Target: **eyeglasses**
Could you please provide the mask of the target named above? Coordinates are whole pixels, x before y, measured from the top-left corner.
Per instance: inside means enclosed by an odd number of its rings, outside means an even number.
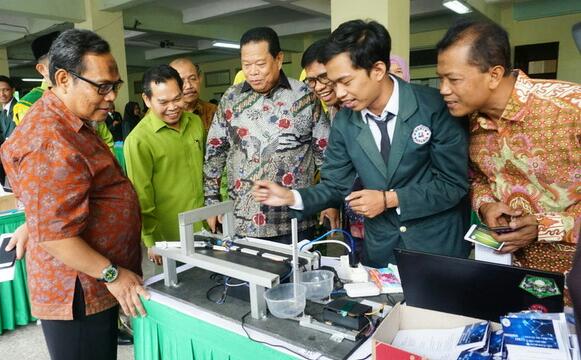
[[[82,80],[96,87],[98,94],[103,96],[108,94],[113,91],[113,92],[117,93],[123,83],[122,79],[111,83],[102,83],[100,84],[83,77],[80,75],[70,70],[65,70],[77,78]]]
[[[316,88],[316,83],[318,82],[326,86],[332,86],[334,81],[328,80],[326,72],[315,77],[307,77],[303,80],[305,84],[306,84],[312,89]]]

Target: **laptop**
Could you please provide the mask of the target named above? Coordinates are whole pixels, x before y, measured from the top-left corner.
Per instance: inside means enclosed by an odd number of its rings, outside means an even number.
[[[524,310],[539,310],[547,312],[563,312],[564,274],[515,267],[467,259],[437,255],[400,249],[394,249],[405,299],[407,305],[498,322],[500,317],[510,312],[518,312]]]

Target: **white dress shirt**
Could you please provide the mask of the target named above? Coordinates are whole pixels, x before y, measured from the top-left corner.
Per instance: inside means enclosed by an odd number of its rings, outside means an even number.
[[[390,145],[393,141],[393,137],[399,109],[399,89],[397,80],[391,75],[389,75],[393,82],[393,91],[388,101],[381,114],[374,114],[367,108],[361,110],[362,121],[368,125],[377,147],[380,152],[381,150],[381,133],[379,128],[375,121],[369,121],[366,115],[370,114],[378,118],[385,118],[389,112],[395,115],[387,124],[387,129],[390,141]],[[292,190],[294,197],[294,204],[288,207],[295,210],[304,210],[304,205],[300,193],[296,190]],[[395,209],[399,216],[400,212],[399,207]]]

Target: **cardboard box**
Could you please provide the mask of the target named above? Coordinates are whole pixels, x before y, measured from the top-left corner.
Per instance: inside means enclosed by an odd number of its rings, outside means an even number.
[[[484,321],[480,319],[456,315],[410,306],[404,304],[398,303],[391,311],[377,329],[372,338],[372,347],[373,359],[378,360],[428,360],[425,357],[391,346],[391,344],[399,330],[412,329],[446,329],[455,328]],[[497,330],[501,328],[500,324],[496,323],[491,323],[492,329]]]
[[[15,197],[13,193],[5,193],[1,195],[0,196],[0,211],[2,211],[16,209],[17,205],[17,202]]]

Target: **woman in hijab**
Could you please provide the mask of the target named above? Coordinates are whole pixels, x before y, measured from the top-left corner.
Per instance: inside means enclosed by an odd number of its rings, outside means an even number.
[[[407,64],[404,59],[399,56],[395,55],[390,55],[390,68],[389,72],[394,75],[408,82],[410,81],[410,75],[409,68]]]
[[[141,110],[139,104],[131,101],[126,104],[122,124],[122,136],[124,141],[129,134],[141,119]]]

